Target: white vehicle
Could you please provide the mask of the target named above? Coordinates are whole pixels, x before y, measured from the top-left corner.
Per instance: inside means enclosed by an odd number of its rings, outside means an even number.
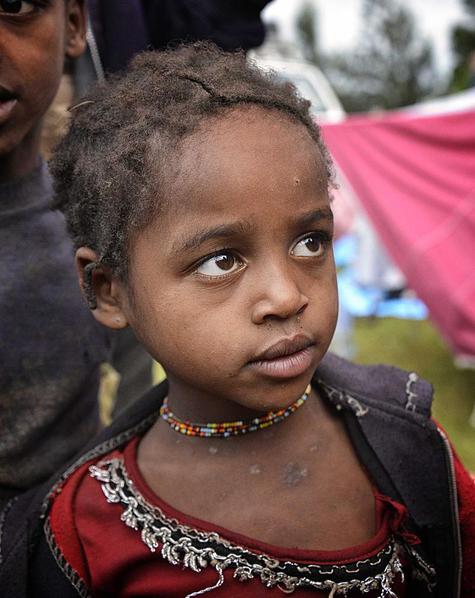
[[[321,120],[333,122],[342,120],[345,116],[345,112],[341,103],[326,77],[318,67],[303,60],[268,56],[259,54],[255,52],[249,52],[249,59],[262,69],[274,71],[282,79],[294,84],[302,97],[308,99],[311,103],[312,112]]]

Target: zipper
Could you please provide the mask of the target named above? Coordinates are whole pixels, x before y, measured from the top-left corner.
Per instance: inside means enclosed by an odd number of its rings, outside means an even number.
[[[95,73],[98,81],[102,83],[105,79],[104,71],[98,48],[97,44],[92,27],[90,18],[88,18],[87,23],[86,39],[89,49]]]
[[[453,530],[453,536],[456,552],[456,558],[457,560],[455,570],[454,591],[453,598],[460,598],[462,569],[462,549],[461,536],[459,522],[459,513],[457,497],[457,491],[455,474],[452,450],[448,438],[442,429],[438,428],[437,429],[445,447],[447,461],[448,465],[449,481],[449,490],[451,506],[451,511]]]

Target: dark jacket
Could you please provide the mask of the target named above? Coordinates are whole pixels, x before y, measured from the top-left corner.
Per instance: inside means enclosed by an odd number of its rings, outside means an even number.
[[[212,41],[225,50],[248,49],[260,46],[264,40],[266,30],[259,14],[270,0],[128,0],[122,3],[115,0],[89,0],[88,5],[92,30],[104,71],[108,73],[123,70],[135,54],[148,49],[163,49],[180,42],[189,42],[203,40]]]
[[[430,418],[432,387],[415,374],[384,366],[357,366],[328,353],[315,373],[314,383],[341,412],[358,456],[376,485],[381,492],[406,505],[410,518],[409,525],[422,541],[419,545],[408,547],[414,567],[425,581],[417,592],[417,597],[459,598],[462,561],[456,487],[451,449],[447,440]],[[153,389],[124,413],[90,445],[89,449],[63,473],[48,483],[14,500],[0,516],[0,596],[59,598],[77,597],[75,573],[62,556],[59,549],[44,532],[43,524],[47,518],[51,500],[60,484],[83,463],[108,452],[148,428],[158,416],[159,408],[168,390],[165,382]],[[434,581],[431,575],[435,570],[436,586],[433,594],[429,593],[428,585]]]
[[[265,37],[265,28],[260,13],[271,0],[129,0],[125,1],[109,0],[88,0],[89,24],[87,35],[88,50],[72,64],[75,93],[77,100],[86,94],[96,80],[102,80],[106,74],[123,70],[137,53],[153,49],[160,50],[185,42],[208,40],[227,51],[241,49],[247,50],[261,45]]]

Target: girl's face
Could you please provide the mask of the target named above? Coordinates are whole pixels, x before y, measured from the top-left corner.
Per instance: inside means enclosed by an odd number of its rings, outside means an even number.
[[[181,169],[168,185],[170,200],[167,208],[134,242],[130,264],[128,300],[124,304],[125,316],[149,352],[164,366],[170,381],[170,398],[191,395],[229,400],[243,407],[264,411],[286,406],[303,392],[332,338],[337,316],[337,291],[332,246],[332,219],[324,163],[318,148],[304,127],[275,112],[251,107],[237,110],[220,119],[208,122],[205,130],[188,139],[179,157]]]

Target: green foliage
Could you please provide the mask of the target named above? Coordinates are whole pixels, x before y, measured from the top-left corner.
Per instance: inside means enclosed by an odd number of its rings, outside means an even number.
[[[317,32],[317,12],[312,4],[308,2],[303,5],[303,6],[296,23],[304,55],[309,62],[319,65],[320,61]]]
[[[305,54],[311,61],[320,64],[334,86],[346,110],[352,112],[395,108],[412,104],[431,93],[437,87],[432,57],[432,47],[418,32],[411,12],[400,4],[398,0],[363,0],[362,17],[363,25],[358,44],[353,50],[324,56],[318,52],[314,36],[315,28],[315,14],[309,4],[305,4],[298,20],[298,29]]]
[[[452,31],[452,47],[456,56],[456,63],[454,69],[450,87],[451,91],[460,91],[474,84],[475,74],[475,0],[464,0],[465,8],[468,14],[468,18],[464,24],[455,26]]]
[[[350,111],[357,111],[373,109],[390,109],[413,104],[431,92],[434,88],[435,77],[432,62],[432,47],[417,31],[412,14],[397,1],[389,0],[363,0],[363,29],[359,43],[352,55],[337,55],[330,60],[328,73],[341,97],[344,106]]]
[[[358,319],[356,323],[355,337],[357,348],[356,360],[360,363],[387,363],[415,372],[432,383],[435,390],[434,415],[447,432],[459,455],[468,469],[475,472],[475,429],[470,425],[469,418],[475,406],[475,370],[459,370],[454,366],[452,355],[433,326],[428,321],[417,321],[386,319]]]

